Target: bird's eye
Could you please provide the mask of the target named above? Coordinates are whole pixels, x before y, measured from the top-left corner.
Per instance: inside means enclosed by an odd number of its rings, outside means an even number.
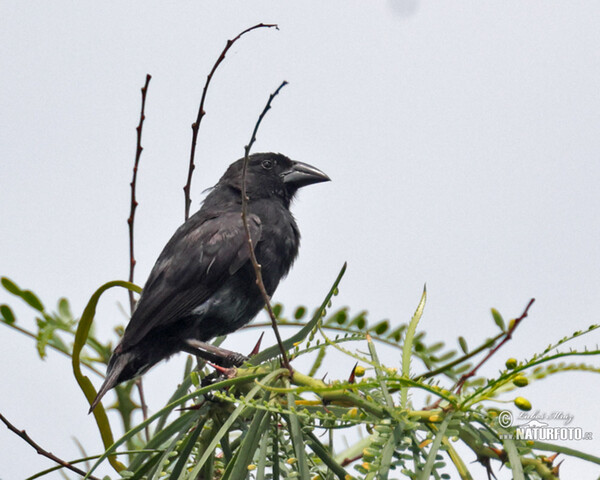
[[[263,160],[261,164],[264,169],[266,170],[270,170],[273,166],[273,161],[269,160]]]

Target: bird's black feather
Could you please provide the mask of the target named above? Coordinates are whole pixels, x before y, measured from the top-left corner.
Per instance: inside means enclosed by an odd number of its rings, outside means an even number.
[[[128,350],[144,339],[149,332],[156,328],[164,329],[181,319],[190,315],[196,307],[203,304],[223,286],[227,279],[234,275],[249,258],[249,249],[245,232],[240,214],[236,212],[227,212],[205,220],[201,210],[179,228],[163,250],[152,271],[121,343],[123,349]],[[260,219],[255,215],[250,215],[248,221],[252,239],[255,245],[260,241]]]
[[[216,336],[233,332],[250,321],[265,304],[256,283],[255,273],[250,261],[250,251],[241,215],[241,184],[243,159],[232,164],[206,198],[201,209],[179,228],[164,248],[152,270],[121,342],[116,348],[109,362],[106,379],[91,407],[90,412],[107,391],[122,382],[138,376],[160,361],[179,351],[186,350],[188,340],[208,341]],[[250,156],[246,177],[246,188],[248,199],[248,227],[267,293],[272,295],[280,281],[288,272],[298,253],[300,232],[288,207],[298,188],[309,184],[330,180],[324,173],[309,165],[293,161],[281,154],[265,153]]]

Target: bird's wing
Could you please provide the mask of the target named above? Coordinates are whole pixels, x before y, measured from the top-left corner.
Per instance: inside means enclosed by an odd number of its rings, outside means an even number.
[[[194,222],[194,216],[176,232],[159,257],[143,290],[141,297],[123,338],[122,347],[126,349],[136,344],[155,328],[162,328],[188,315],[217,291],[228,278],[234,274],[249,260],[250,252],[243,223],[239,212],[232,212]],[[255,215],[247,215],[250,234],[254,247],[260,241],[261,229],[261,220]]]

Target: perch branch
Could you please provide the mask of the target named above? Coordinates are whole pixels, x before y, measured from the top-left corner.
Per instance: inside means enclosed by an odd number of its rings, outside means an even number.
[[[267,292],[262,278],[261,267],[256,258],[247,220],[248,197],[246,193],[246,175],[249,158],[250,149],[256,140],[256,134],[261,123],[266,114],[271,107],[271,102],[279,93],[282,88],[287,85],[287,81],[283,81],[279,87],[270,95],[265,107],[259,116],[254,128],[250,141],[245,147],[245,153],[242,174],[242,219],[250,252],[250,257],[256,276],[256,282],[265,303],[277,341],[281,351],[283,362],[283,366],[289,370],[291,375],[293,372],[279,333],[276,317],[272,309],[269,296]]]
[[[189,219],[189,213],[191,202],[191,186],[192,178],[195,167],[195,156],[197,140],[200,124],[205,114],[204,105],[209,85],[216,70],[225,58],[226,54],[233,44],[245,34],[253,30],[264,27],[269,28],[274,27],[278,29],[277,24],[266,24],[260,23],[249,28],[238,34],[235,38],[228,40],[225,47],[216,61],[207,77],[206,82],[204,86],[196,121],[192,125],[192,141],[186,186],[183,187],[185,199],[185,220]]]

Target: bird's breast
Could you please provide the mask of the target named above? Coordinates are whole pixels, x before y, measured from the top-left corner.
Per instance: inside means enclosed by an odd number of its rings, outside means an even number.
[[[287,275],[298,254],[300,239],[299,233],[293,217],[288,213],[290,215],[281,215],[276,221],[272,218],[266,220],[261,217],[262,225],[261,238],[257,245],[255,250],[258,263],[261,265],[261,271],[267,292],[272,295],[280,280]]]

